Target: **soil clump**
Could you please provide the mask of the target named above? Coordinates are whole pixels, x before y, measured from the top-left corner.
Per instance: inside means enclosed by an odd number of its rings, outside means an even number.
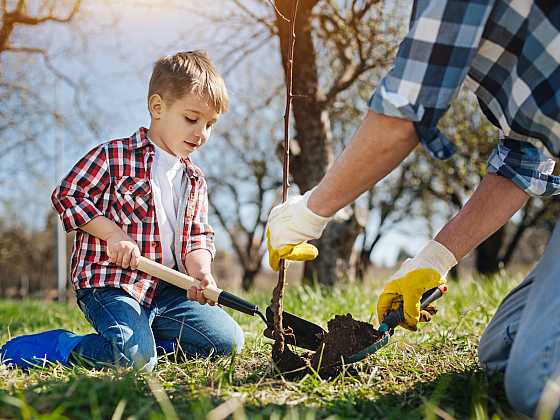
[[[342,367],[344,358],[352,355],[369,346],[382,337],[382,336],[371,324],[353,319],[351,314],[337,315],[328,322],[328,332],[316,352],[299,355],[285,346],[285,351],[281,354],[273,352],[272,357],[278,369],[292,378],[299,377],[311,371],[311,367],[315,370],[319,369],[319,375],[324,378],[336,376]]]

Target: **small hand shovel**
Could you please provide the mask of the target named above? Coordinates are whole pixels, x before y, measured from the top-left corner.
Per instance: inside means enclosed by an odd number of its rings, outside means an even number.
[[[286,343],[290,344],[310,350],[316,350],[321,343],[326,332],[318,325],[305,320],[287,312],[283,312],[283,328],[289,332],[285,337]],[[272,333],[274,326],[273,312],[270,306],[266,309],[266,316],[261,312],[257,306],[226,291],[216,288],[209,287],[204,289],[203,293],[206,298],[219,304],[230,308],[253,316],[258,315],[266,324],[265,336],[272,338]],[[182,289],[187,290],[200,283],[197,279],[141,256],[138,265],[137,269]]]
[[[374,353],[387,344],[394,328],[404,321],[404,315],[403,308],[402,306],[397,310],[390,311],[385,317],[383,321],[380,325],[378,331],[381,336],[382,337],[364,349],[343,359],[346,364],[351,364],[359,361]],[[444,295],[448,291],[448,287],[445,284],[429,290],[423,294],[420,302],[421,306],[421,309],[424,309],[430,304]]]

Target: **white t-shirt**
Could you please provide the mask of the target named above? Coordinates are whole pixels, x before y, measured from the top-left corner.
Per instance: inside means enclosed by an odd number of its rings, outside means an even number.
[[[175,233],[177,225],[177,214],[181,190],[181,186],[183,171],[183,164],[179,158],[170,154],[156,145],[154,142],[155,152],[151,172],[151,177],[152,189],[163,255],[163,264],[172,268],[177,265],[175,263],[174,253]]]

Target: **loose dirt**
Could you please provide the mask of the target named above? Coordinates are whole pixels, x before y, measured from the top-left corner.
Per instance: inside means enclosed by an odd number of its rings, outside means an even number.
[[[278,369],[289,377],[297,377],[309,372],[311,367],[316,370],[319,366],[319,376],[324,377],[334,377],[343,366],[342,359],[358,352],[381,338],[381,334],[370,324],[353,319],[351,314],[337,315],[328,322],[328,332],[325,336],[317,352],[299,355],[290,350],[287,345],[283,354],[271,354]]]

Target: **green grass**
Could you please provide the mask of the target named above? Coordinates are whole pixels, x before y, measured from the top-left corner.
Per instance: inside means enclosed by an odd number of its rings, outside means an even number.
[[[261,335],[262,321],[242,314],[232,314],[246,332],[246,345],[241,355],[235,357],[177,363],[161,358],[154,373],[148,374],[125,370],[90,371],[80,368],[70,369],[56,366],[24,372],[0,367],[0,418],[80,419],[131,418],[230,418],[303,419],[326,418],[446,418],[512,418],[513,414],[505,399],[500,377],[487,378],[478,367],[476,352],[479,337],[503,296],[522,276],[516,275],[475,282],[451,283],[449,295],[445,297],[433,322],[414,333],[398,330],[386,348],[355,366],[357,371],[352,376],[346,371],[329,382],[311,374],[296,382],[287,381],[272,368],[270,357],[271,342]],[[332,290],[317,288],[288,288],[284,308],[323,325],[335,314],[351,312],[357,319],[370,320],[379,290],[375,287],[350,284]],[[75,304],[65,305],[29,300],[25,301],[0,301],[0,344],[13,336],[55,328],[64,328],[82,333],[92,331]],[[271,297],[261,293],[248,296],[263,307]]]

